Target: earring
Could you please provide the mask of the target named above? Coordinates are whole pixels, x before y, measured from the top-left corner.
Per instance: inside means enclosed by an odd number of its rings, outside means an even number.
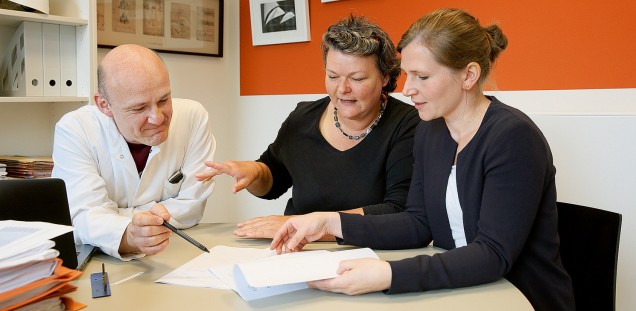
[[[469,89],[469,84],[465,84],[464,87],[464,89],[467,89],[465,90]]]

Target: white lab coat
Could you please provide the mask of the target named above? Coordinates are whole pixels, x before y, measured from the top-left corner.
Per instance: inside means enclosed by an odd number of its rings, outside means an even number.
[[[171,214],[170,223],[179,228],[191,227],[198,223],[202,217],[208,196],[212,193],[214,182],[198,182],[193,174],[206,170],[203,160],[213,160],[216,144],[208,120],[208,113],[202,105],[196,101],[174,98],[173,103],[173,113],[167,140],[160,145],[152,147],[144,171],[139,175],[127,144],[112,119],[102,113],[93,105],[87,105],[67,114],[56,124],[53,155],[54,165],[52,176],[63,179],[66,184],[76,243],[97,245],[105,253],[127,261],[140,256],[121,257],[118,251],[122,236],[133,215],[139,212],[148,210],[156,203],[161,202]],[[167,179],[180,169],[184,176],[179,183],[171,184]]]

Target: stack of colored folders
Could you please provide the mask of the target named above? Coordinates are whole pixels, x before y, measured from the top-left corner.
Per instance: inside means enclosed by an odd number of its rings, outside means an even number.
[[[80,276],[82,272],[64,267],[61,260],[57,257],[60,253],[53,248],[55,244],[50,239],[70,231],[73,227],[37,222],[24,222],[8,220],[0,222],[0,310],[18,310],[22,311],[35,310],[79,310],[86,306],[63,295],[76,290],[75,286],[69,283]]]
[[[2,163],[0,163],[0,180],[2,179],[6,179],[7,174],[6,169],[6,164]]]
[[[0,156],[0,164],[6,165],[6,172],[8,177],[15,178],[27,178],[29,179],[51,177],[53,166],[53,161],[51,157],[37,157],[15,156]]]

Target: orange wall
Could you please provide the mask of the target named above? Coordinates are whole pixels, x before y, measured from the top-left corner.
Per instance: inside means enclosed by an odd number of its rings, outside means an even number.
[[[320,45],[321,36],[329,25],[351,13],[365,16],[382,26],[397,45],[402,34],[417,18],[434,9],[444,7],[456,7],[465,9],[480,19],[482,26],[497,21],[509,39],[509,47],[501,54],[491,78],[495,84],[491,87],[500,90],[542,90],[565,89],[636,88],[636,1],[630,0],[601,1],[549,0],[521,1],[491,0],[485,5],[483,1],[465,0],[343,0],[323,4],[318,0],[309,0],[311,41],[306,42],[259,46],[252,46],[249,6],[249,0],[240,0],[240,95],[309,94],[325,94],[324,75]],[[403,81],[402,77],[396,91],[401,91]]]

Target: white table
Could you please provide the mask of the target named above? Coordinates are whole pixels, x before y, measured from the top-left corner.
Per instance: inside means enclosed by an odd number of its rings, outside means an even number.
[[[168,248],[160,254],[128,262],[124,262],[103,254],[96,255],[86,267],[82,276],[74,282],[79,290],[67,295],[78,301],[88,305],[88,310],[269,310],[277,311],[286,310],[321,310],[325,311],[348,310],[416,310],[533,310],[529,302],[521,292],[504,278],[493,283],[465,288],[393,295],[374,293],[357,296],[350,296],[311,289],[307,289],[247,302],[232,290],[180,286],[154,283],[161,277],[201,254],[200,250],[176,235],[172,235]],[[184,232],[210,248],[216,245],[262,248],[269,246],[269,240],[236,238],[232,233],[235,224],[201,224]],[[92,299],[89,274],[100,272],[104,262],[111,284],[140,272],[144,274],[117,285],[111,286],[112,296]],[[380,259],[395,260],[414,256],[418,254],[432,254],[441,250],[430,247],[420,249],[392,251],[376,250]],[[318,242],[307,245],[306,249],[345,249],[349,246],[340,246],[333,242]]]

